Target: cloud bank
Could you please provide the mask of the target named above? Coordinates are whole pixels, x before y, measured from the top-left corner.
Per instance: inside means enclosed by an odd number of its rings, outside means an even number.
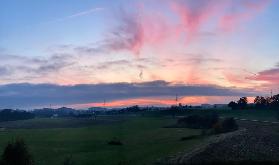
[[[202,85],[192,85],[174,84],[160,80],[159,81],[155,81],[139,83],[121,83],[99,84],[80,84],[71,86],[48,84],[29,84],[25,83],[21,84],[9,84],[0,86],[0,105],[3,107],[23,107],[46,106],[50,104],[55,105],[60,105],[83,104],[95,102],[102,102],[104,99],[108,101],[114,101],[118,100],[151,97],[174,97],[176,94],[180,96],[251,96],[255,95],[255,92],[250,90],[241,90],[233,88],[223,88],[218,86]]]

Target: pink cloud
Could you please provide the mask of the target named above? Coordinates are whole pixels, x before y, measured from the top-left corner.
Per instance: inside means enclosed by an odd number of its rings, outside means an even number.
[[[232,31],[247,21],[253,18],[260,12],[265,10],[271,0],[258,0],[252,1],[250,0],[234,1],[229,0],[225,1],[218,1],[218,2],[211,0],[187,0],[183,1],[175,0],[173,1],[161,1],[166,7],[166,9],[146,8],[143,4],[135,5],[136,10],[133,12],[128,12],[122,11],[120,14],[120,19],[119,26],[110,33],[114,36],[109,39],[112,46],[109,46],[117,50],[127,50],[132,51],[135,55],[139,56],[145,46],[155,47],[158,46],[162,47],[163,44],[172,41],[178,42],[181,39],[187,43],[192,41],[202,34],[202,29],[208,25],[213,23],[214,28],[223,30],[216,33]]]
[[[248,8],[259,12],[263,10],[270,4],[272,0],[245,0],[247,1],[243,1],[243,5]]]
[[[272,69],[271,69],[259,72],[256,76],[252,77],[248,77],[246,78],[250,80],[263,81],[270,84],[277,84],[278,86],[279,82],[279,68],[274,68]]]
[[[226,3],[226,1],[222,1],[218,3],[209,0],[209,1],[202,0],[200,1],[173,1],[171,5],[172,8],[179,18],[179,24],[177,28],[177,34],[179,34],[186,33],[186,37],[188,41],[190,41],[196,37],[200,31],[203,25],[206,23],[214,16],[220,11],[220,9],[224,7]]]
[[[248,74],[238,73],[234,73],[230,71],[223,71],[223,75],[226,81],[231,85],[243,87],[246,87],[251,86],[250,82],[247,82],[247,79],[245,79],[245,75],[246,75]]]

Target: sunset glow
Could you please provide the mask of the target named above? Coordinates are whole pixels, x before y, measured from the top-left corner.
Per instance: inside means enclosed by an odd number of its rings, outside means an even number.
[[[14,107],[48,106],[49,104],[70,106],[84,108],[92,106],[103,106],[103,100],[107,100],[106,107],[122,107],[127,105],[160,106],[177,104],[174,99],[176,92],[180,97],[179,103],[196,105],[205,103],[216,104],[226,103],[231,100],[235,100],[242,96],[247,96],[252,98],[257,95],[269,96],[272,89],[274,93],[279,92],[279,70],[278,41],[279,31],[275,20],[279,20],[279,2],[274,0],[226,0],[222,1],[194,0],[141,0],[97,1],[93,0],[80,3],[76,0],[62,0],[55,2],[30,0],[15,6],[13,1],[5,0],[0,2],[0,61],[0,97],[3,101],[3,107],[10,106],[4,99],[10,98],[19,99],[14,103]],[[197,91],[202,87],[207,86],[206,91],[187,94],[188,86]],[[30,106],[24,104],[25,101],[34,97],[39,99]],[[32,90],[23,92],[19,89],[26,84]],[[54,101],[51,97],[57,97],[57,100],[68,97],[68,101]],[[152,88],[161,86],[165,87],[165,92]],[[47,91],[48,97],[39,95],[40,91]],[[220,88],[225,88],[227,93],[219,93]],[[58,96],[54,96],[54,91],[62,91]],[[53,85],[53,91],[48,91],[49,85]],[[124,83],[125,87],[119,87],[119,83]],[[238,94],[238,89],[245,92]],[[69,93],[75,96],[70,98]],[[117,98],[117,94],[122,97]]]
[[[84,104],[70,105],[71,107],[78,108],[95,107],[114,108],[119,107],[134,106],[136,105],[145,107],[156,106],[163,106],[163,107],[176,105],[180,104],[185,105],[189,105],[195,106],[203,104],[222,104],[225,102],[223,101],[229,102],[233,100],[237,100],[240,98],[236,97],[229,97],[211,96],[197,96],[195,97],[185,97],[179,98],[177,102],[174,98],[142,98],[134,99],[120,100],[109,102],[103,102]],[[248,97],[248,101],[249,103],[253,103],[254,99],[254,97]]]

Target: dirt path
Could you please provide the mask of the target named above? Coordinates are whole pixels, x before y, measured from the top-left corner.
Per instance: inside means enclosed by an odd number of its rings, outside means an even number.
[[[238,131],[230,133],[220,135],[212,137],[204,144],[187,153],[183,153],[175,156],[166,160],[162,164],[203,164],[212,164],[218,162],[227,163],[232,162],[236,163],[243,162],[247,162],[244,164],[248,164],[247,161],[262,162],[267,162],[276,164],[279,163],[279,124],[271,122],[264,121],[242,120],[237,120],[240,127]]]

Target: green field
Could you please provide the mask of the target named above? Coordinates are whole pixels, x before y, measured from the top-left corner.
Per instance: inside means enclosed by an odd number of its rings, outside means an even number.
[[[0,127],[6,127],[0,133],[0,148],[2,152],[6,144],[13,139],[20,138],[24,139],[28,146],[34,158],[37,165],[62,165],[65,157],[71,156],[76,165],[99,165],[136,164],[140,165],[145,164],[151,164],[158,159],[182,151],[193,148],[197,144],[201,143],[204,139],[200,138],[184,141],[180,141],[181,137],[200,134],[200,130],[196,130],[183,128],[162,128],[165,126],[173,124],[177,121],[169,117],[125,117],[118,116],[114,117],[100,117],[95,121],[91,120],[73,119],[35,119],[24,121],[20,121],[0,123]],[[120,146],[115,146],[109,145],[106,143],[114,138],[120,139],[124,145]]]
[[[264,120],[273,121],[278,121],[279,115],[279,110],[268,110],[262,109],[264,110],[258,109],[249,109],[235,110],[221,109],[215,110],[217,109],[202,109],[204,110],[197,109],[193,109],[195,110],[176,111],[175,114],[177,116],[197,115],[203,115],[207,113],[209,113],[216,112],[219,116],[224,117],[233,117],[249,119],[254,120],[259,120],[266,121]],[[162,114],[161,115],[167,115],[171,116],[171,114],[169,110],[168,114],[161,112]],[[160,116],[160,112],[156,114],[152,114],[155,116],[159,114]]]
[[[254,120],[259,120],[266,121],[264,120],[273,121],[278,121],[278,111],[272,110],[222,110],[218,112],[219,115],[225,117],[233,117],[249,119]]]
[[[36,118],[31,120],[27,120],[7,122],[0,122],[0,152],[2,152],[7,143],[19,138],[25,140],[34,158],[37,165],[62,165],[65,158],[71,156],[76,165],[95,165],[93,164],[104,165],[133,164],[137,165],[147,164],[151,164],[160,158],[175,154],[181,151],[190,150],[200,143],[204,142],[205,138],[196,138],[183,141],[179,140],[183,137],[200,134],[202,130],[182,128],[163,128],[175,124],[177,120],[170,115],[162,114],[164,115],[145,114],[145,116],[137,115],[98,116],[97,120],[89,119],[59,118],[52,119],[50,118]],[[234,117],[251,119],[277,121],[277,111],[259,110],[218,110],[217,112],[220,116],[227,117]],[[203,114],[210,110],[196,110],[192,111],[187,111],[176,113],[177,117],[180,116],[195,114]],[[118,139],[125,145],[119,146],[108,145],[109,140]]]

